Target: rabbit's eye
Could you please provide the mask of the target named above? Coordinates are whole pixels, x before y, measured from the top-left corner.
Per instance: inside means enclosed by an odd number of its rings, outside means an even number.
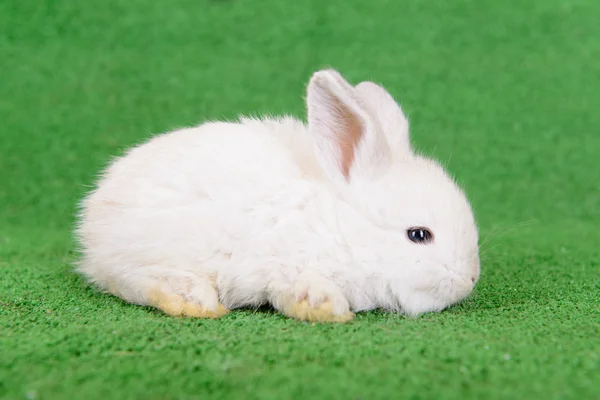
[[[411,228],[407,230],[408,239],[415,243],[422,244],[426,244],[432,242],[433,236],[431,232],[427,228],[419,227],[414,227],[416,228]]]

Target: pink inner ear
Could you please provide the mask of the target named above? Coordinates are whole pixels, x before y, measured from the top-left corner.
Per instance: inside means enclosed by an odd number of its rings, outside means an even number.
[[[355,159],[356,150],[362,137],[364,128],[360,118],[343,104],[336,102],[334,107],[333,114],[338,122],[339,130],[335,132],[337,145],[340,151],[340,163],[341,171],[347,180],[349,178],[350,170]]]

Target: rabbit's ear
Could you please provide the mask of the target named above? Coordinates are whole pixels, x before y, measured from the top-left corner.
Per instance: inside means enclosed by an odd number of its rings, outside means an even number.
[[[403,157],[412,154],[409,135],[409,123],[400,106],[388,92],[382,87],[372,82],[367,81],[359,83],[356,87],[356,93],[375,117],[384,133],[393,154],[399,157]]]
[[[353,175],[362,175],[366,177],[372,177],[379,167],[388,163],[391,158],[390,149],[381,133],[376,120],[372,117],[352,86],[346,82],[340,74],[333,70],[323,70],[314,74],[309,83],[307,91],[307,103],[309,128],[312,134],[316,135],[319,155],[328,174],[335,179],[342,177],[346,180],[350,180]]]

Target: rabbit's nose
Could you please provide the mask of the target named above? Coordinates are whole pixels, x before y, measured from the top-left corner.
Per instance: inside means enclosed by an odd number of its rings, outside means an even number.
[[[479,278],[480,275],[478,271],[471,276],[471,280],[474,286],[477,282],[478,282]]]
[[[479,279],[480,275],[480,264],[479,257],[477,257],[475,261],[474,269],[472,271],[471,282],[472,280],[473,285],[477,283]]]

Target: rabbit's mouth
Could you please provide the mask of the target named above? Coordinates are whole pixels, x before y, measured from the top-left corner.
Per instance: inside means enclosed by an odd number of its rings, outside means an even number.
[[[397,287],[392,289],[398,305],[401,311],[406,314],[416,316],[424,313],[433,312],[439,312],[466,299],[471,293],[477,280],[477,276],[472,276],[468,274],[461,274],[454,272],[447,266],[443,264],[445,277],[431,280],[432,276],[428,277],[429,282],[421,281],[421,284],[410,287]]]

